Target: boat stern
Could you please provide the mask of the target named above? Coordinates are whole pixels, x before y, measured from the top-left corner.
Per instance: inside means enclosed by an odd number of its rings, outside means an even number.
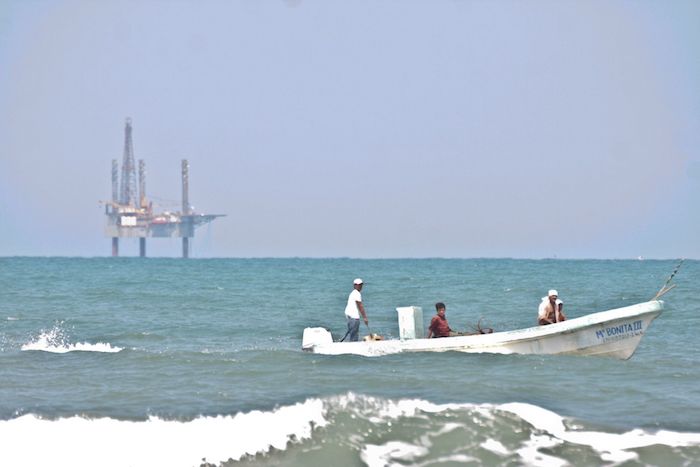
[[[303,330],[302,346],[302,350],[309,351],[313,351],[314,347],[331,344],[333,343],[332,336],[330,332],[324,328],[320,327],[308,327]]]

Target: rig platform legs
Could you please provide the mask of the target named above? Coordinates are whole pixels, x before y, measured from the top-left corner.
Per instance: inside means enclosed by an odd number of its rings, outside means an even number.
[[[139,239],[139,247],[140,257],[145,257],[146,255],[146,238],[142,237],[140,238]]]
[[[118,257],[119,255],[119,238],[117,237],[112,237],[112,256],[114,257]]]

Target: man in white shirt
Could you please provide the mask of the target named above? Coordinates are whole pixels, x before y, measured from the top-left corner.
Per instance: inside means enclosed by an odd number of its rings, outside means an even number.
[[[353,290],[349,295],[345,311],[345,315],[347,319],[347,324],[348,330],[346,334],[346,338],[349,334],[349,341],[358,341],[359,339],[360,313],[361,314],[365,324],[368,325],[368,320],[362,301],[361,292],[363,285],[362,279],[358,278],[353,281]]]
[[[541,325],[546,325],[567,320],[563,312],[563,301],[559,299],[557,291],[552,289],[548,293],[548,297],[543,297],[538,309],[538,323]]]

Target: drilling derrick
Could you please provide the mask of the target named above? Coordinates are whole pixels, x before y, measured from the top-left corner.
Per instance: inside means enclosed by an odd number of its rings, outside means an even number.
[[[119,256],[119,238],[139,238],[139,249],[141,258],[146,256],[146,237],[182,237],[183,258],[189,257],[189,238],[193,237],[196,227],[212,222],[215,218],[223,216],[222,214],[203,214],[195,212],[189,202],[189,164],[187,160],[182,160],[182,211],[164,211],[156,214],[146,196],[146,175],[145,162],[139,159],[138,172],[138,195],[136,188],[136,168],[133,147],[131,119],[126,119],[125,138],[121,177],[121,184],[119,184],[119,167],[116,159],[112,159],[112,200],[105,203],[105,213],[107,217],[106,235],[112,238],[112,256]]]
[[[124,206],[136,207],[136,175],[133,148],[132,132],[131,119],[127,118],[125,128],[125,140],[122,167],[122,172],[120,198],[120,204]]]

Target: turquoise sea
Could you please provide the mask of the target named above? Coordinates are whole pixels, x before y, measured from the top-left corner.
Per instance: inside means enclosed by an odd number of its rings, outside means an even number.
[[[700,465],[700,261],[685,261],[675,279],[676,288],[664,296],[666,310],[650,327],[632,359],[625,361],[593,357],[528,356],[446,353],[404,354],[376,357],[314,355],[300,351],[304,327],[326,326],[337,340],[346,332],[343,310],[355,276],[364,278],[363,296],[373,333],[398,337],[396,306],[421,305],[426,323],[434,312],[434,302],[444,301],[451,326],[464,331],[479,322],[498,331],[533,326],[540,298],[551,288],[557,288],[570,318],[651,299],[676,266],[677,260],[347,259],[301,259],[1,258],[0,259],[0,465],[142,466],[253,465],[348,466],[557,465]]]

